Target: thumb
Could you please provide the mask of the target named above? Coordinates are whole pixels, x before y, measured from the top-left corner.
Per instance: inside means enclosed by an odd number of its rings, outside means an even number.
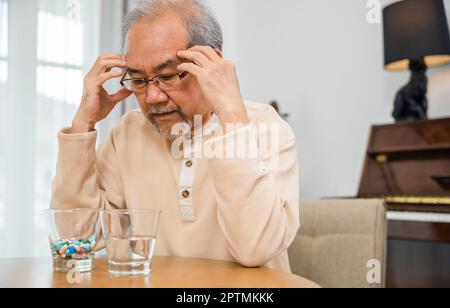
[[[130,96],[131,96],[133,92],[125,88],[120,89],[117,93],[110,95],[110,97],[114,104],[116,104],[124,100]]]

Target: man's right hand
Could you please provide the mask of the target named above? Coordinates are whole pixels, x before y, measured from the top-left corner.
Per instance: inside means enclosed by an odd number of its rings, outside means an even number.
[[[111,79],[122,77],[123,71],[112,71],[113,68],[126,68],[126,63],[123,57],[119,54],[108,54],[100,56],[84,79],[84,87],[82,100],[77,113],[72,123],[71,134],[86,133],[94,130],[96,123],[106,118],[116,105],[130,96],[132,92],[125,88],[121,89],[116,93],[111,95],[107,93],[103,86],[105,82]]]

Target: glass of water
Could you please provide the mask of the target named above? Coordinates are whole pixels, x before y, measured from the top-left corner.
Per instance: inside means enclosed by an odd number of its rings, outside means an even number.
[[[100,212],[103,235],[105,240],[108,258],[108,272],[114,276],[148,276],[151,272],[151,263],[154,251],[157,235],[158,226],[161,212],[156,210],[104,210]]]

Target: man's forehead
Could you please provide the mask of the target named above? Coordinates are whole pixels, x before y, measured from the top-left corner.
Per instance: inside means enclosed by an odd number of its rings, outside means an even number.
[[[129,69],[136,72],[157,73],[167,68],[172,68],[181,63],[181,59],[178,58],[177,53],[180,50],[186,49],[186,43],[182,42],[156,42],[153,44],[144,46],[144,45],[137,46],[132,44],[128,45],[125,51],[125,57]]]

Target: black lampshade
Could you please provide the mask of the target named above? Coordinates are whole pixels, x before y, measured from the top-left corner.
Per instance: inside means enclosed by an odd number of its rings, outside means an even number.
[[[390,5],[384,8],[383,12],[384,24],[384,34],[385,68],[388,70],[397,70],[408,69],[409,65],[409,60],[424,58],[426,64],[430,67],[438,66],[450,63],[450,38],[448,22],[447,22],[443,0],[405,0]]]

